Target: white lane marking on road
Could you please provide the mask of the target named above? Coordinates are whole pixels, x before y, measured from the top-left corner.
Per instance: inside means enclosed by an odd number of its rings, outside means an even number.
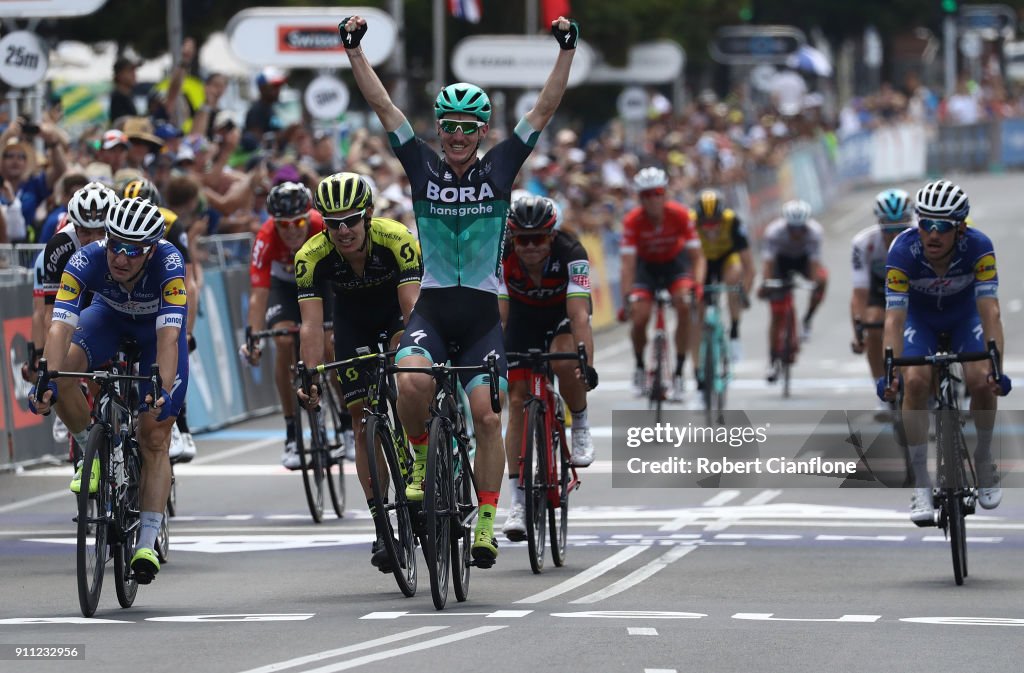
[[[424,635],[448,628],[447,626],[433,626],[431,627],[423,627],[339,648],[312,654],[244,671],[241,673],[270,673],[297,667],[305,664],[319,661],[329,658],[343,655]]]
[[[728,503],[740,495],[742,493],[737,490],[724,490],[701,504],[706,507],[713,507],[722,506]]]
[[[648,627],[627,627],[627,635],[644,636],[657,636],[658,632],[656,628]]]
[[[968,535],[965,540],[969,543],[984,543],[997,544],[1002,542],[1004,538],[1002,537],[978,537]],[[925,536],[921,541],[928,542],[939,542],[948,543],[948,539],[944,536]]]
[[[845,615],[835,619],[827,618],[781,618],[773,617],[774,613],[737,613],[731,616],[733,619],[744,620],[767,621],[802,622],[829,622],[852,623],[873,623],[881,619],[881,615],[861,615],[857,614]]]
[[[903,535],[885,536],[871,536],[849,535],[832,535],[823,534],[815,536],[815,540],[820,541],[875,541],[898,542],[906,541],[907,536]]]
[[[304,672],[306,673],[332,673],[362,666],[367,664],[424,650],[445,645],[507,628],[507,625],[480,627],[424,641],[418,643],[355,658],[350,660],[324,666]]]
[[[69,502],[73,502],[74,498],[70,491],[66,489],[37,496],[5,505],[0,507],[0,514],[25,508],[62,497],[68,497]],[[61,474],[66,474],[69,472],[65,466]],[[25,474],[32,474],[30,472]]]
[[[677,673],[677,669],[652,668],[645,668],[643,673]]]
[[[693,551],[696,547],[690,546],[678,546],[667,552],[657,559],[636,570],[623,578],[598,591],[570,602],[574,604],[586,604],[598,602],[627,590],[652,576],[680,558]]]
[[[757,506],[766,504],[773,500],[777,497],[782,494],[782,490],[773,490],[769,489],[761,492],[751,498],[744,503],[745,506]]]
[[[644,545],[632,545],[625,548],[608,558],[590,567],[567,580],[553,586],[546,590],[519,600],[514,603],[538,603],[560,595],[576,588],[598,577],[644,551],[648,547]]]

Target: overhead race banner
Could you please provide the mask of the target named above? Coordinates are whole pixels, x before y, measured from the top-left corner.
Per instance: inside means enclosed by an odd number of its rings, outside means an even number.
[[[392,54],[397,36],[397,26],[390,15],[378,9],[365,7],[289,7],[285,8],[254,8],[241,11],[229,20],[226,31],[231,49],[239,59],[257,67],[268,66],[295,68],[350,67],[341,40],[338,25],[342,18],[357,15],[367,19],[368,34],[361,45],[369,63],[375,66],[385,61]]]

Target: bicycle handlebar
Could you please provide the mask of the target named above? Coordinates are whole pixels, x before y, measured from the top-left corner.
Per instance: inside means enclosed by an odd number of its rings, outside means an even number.
[[[396,366],[390,369],[397,373],[422,373],[431,375],[435,380],[444,378],[453,373],[463,372],[488,373],[491,405],[492,411],[497,414],[501,413],[499,390],[499,378],[497,366],[497,356],[492,353],[487,355],[486,364],[480,365],[457,366],[435,363],[429,366],[418,367],[412,366]]]
[[[580,370],[585,376],[587,371],[587,356],[586,345],[580,341],[577,346],[576,352],[548,352],[541,349],[530,349],[525,352],[506,352],[506,358],[511,368],[528,364],[535,370],[541,367],[545,362],[564,360],[576,360]]]
[[[873,329],[884,329],[884,321],[863,322],[858,316],[854,321],[855,340],[859,344],[863,344],[865,331]]]
[[[992,365],[993,380],[999,381],[1001,377],[1000,356],[994,339],[990,339],[987,344],[988,348],[986,351],[959,353],[939,353],[928,355],[904,357],[894,357],[892,347],[886,347],[884,355],[884,359],[887,385],[891,385],[895,366],[905,366],[938,365],[976,361],[989,360]]]

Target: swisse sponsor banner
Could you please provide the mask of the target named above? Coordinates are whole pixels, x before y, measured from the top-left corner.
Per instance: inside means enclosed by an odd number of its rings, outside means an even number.
[[[465,38],[456,45],[451,58],[451,68],[458,79],[484,86],[527,87],[542,87],[550,74],[560,50],[549,36],[536,36],[480,35]],[[582,84],[588,77],[594,59],[593,50],[581,39],[577,46],[567,85],[573,87]]]
[[[344,53],[338,26],[341,19],[347,16],[358,15],[366,19],[369,31],[368,37],[360,44],[371,66],[385,62],[393,50],[398,30],[390,15],[378,9],[366,7],[312,7],[266,8],[244,9],[231,18],[226,27],[230,46],[238,58],[256,67],[271,65],[286,68],[350,67]]]
[[[613,488],[705,488],[738,487],[829,488],[904,487],[913,483],[901,440],[908,427],[933,427],[928,466],[930,483],[941,486],[957,479],[951,468],[955,461],[939,460],[933,430],[939,423],[944,428],[960,428],[961,412],[944,412],[941,419],[933,412],[907,412],[900,424],[878,419],[876,410],[788,411],[753,410],[722,412],[719,422],[708,423],[704,412],[663,412],[663,420],[658,422],[653,411],[613,411]],[[983,466],[994,463],[1002,486],[1024,485],[1021,461],[1024,456],[1024,411],[998,412],[989,456],[977,454],[977,437],[970,422],[963,426],[967,456],[981,467],[967,470],[967,474],[988,475]]]

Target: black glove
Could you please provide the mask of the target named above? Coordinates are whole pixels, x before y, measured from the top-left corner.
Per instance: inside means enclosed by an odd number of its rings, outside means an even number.
[[[339,24],[339,31],[342,38],[343,46],[347,49],[354,49],[359,47],[362,37],[366,34],[368,27],[365,23],[359,26],[353,32],[348,32],[345,27],[347,23],[352,17],[345,17]]]
[[[193,334],[189,333],[187,336],[187,343],[188,351],[190,354],[195,351],[196,347],[196,341]]]
[[[598,373],[595,368],[587,364],[585,375],[585,381],[589,390],[593,390],[598,386],[599,380]]]
[[[574,20],[570,20],[570,26],[568,31],[561,30],[557,27],[557,23],[552,26],[551,31],[557,40],[561,49],[566,50],[572,50],[576,48],[579,37],[579,24]]]

